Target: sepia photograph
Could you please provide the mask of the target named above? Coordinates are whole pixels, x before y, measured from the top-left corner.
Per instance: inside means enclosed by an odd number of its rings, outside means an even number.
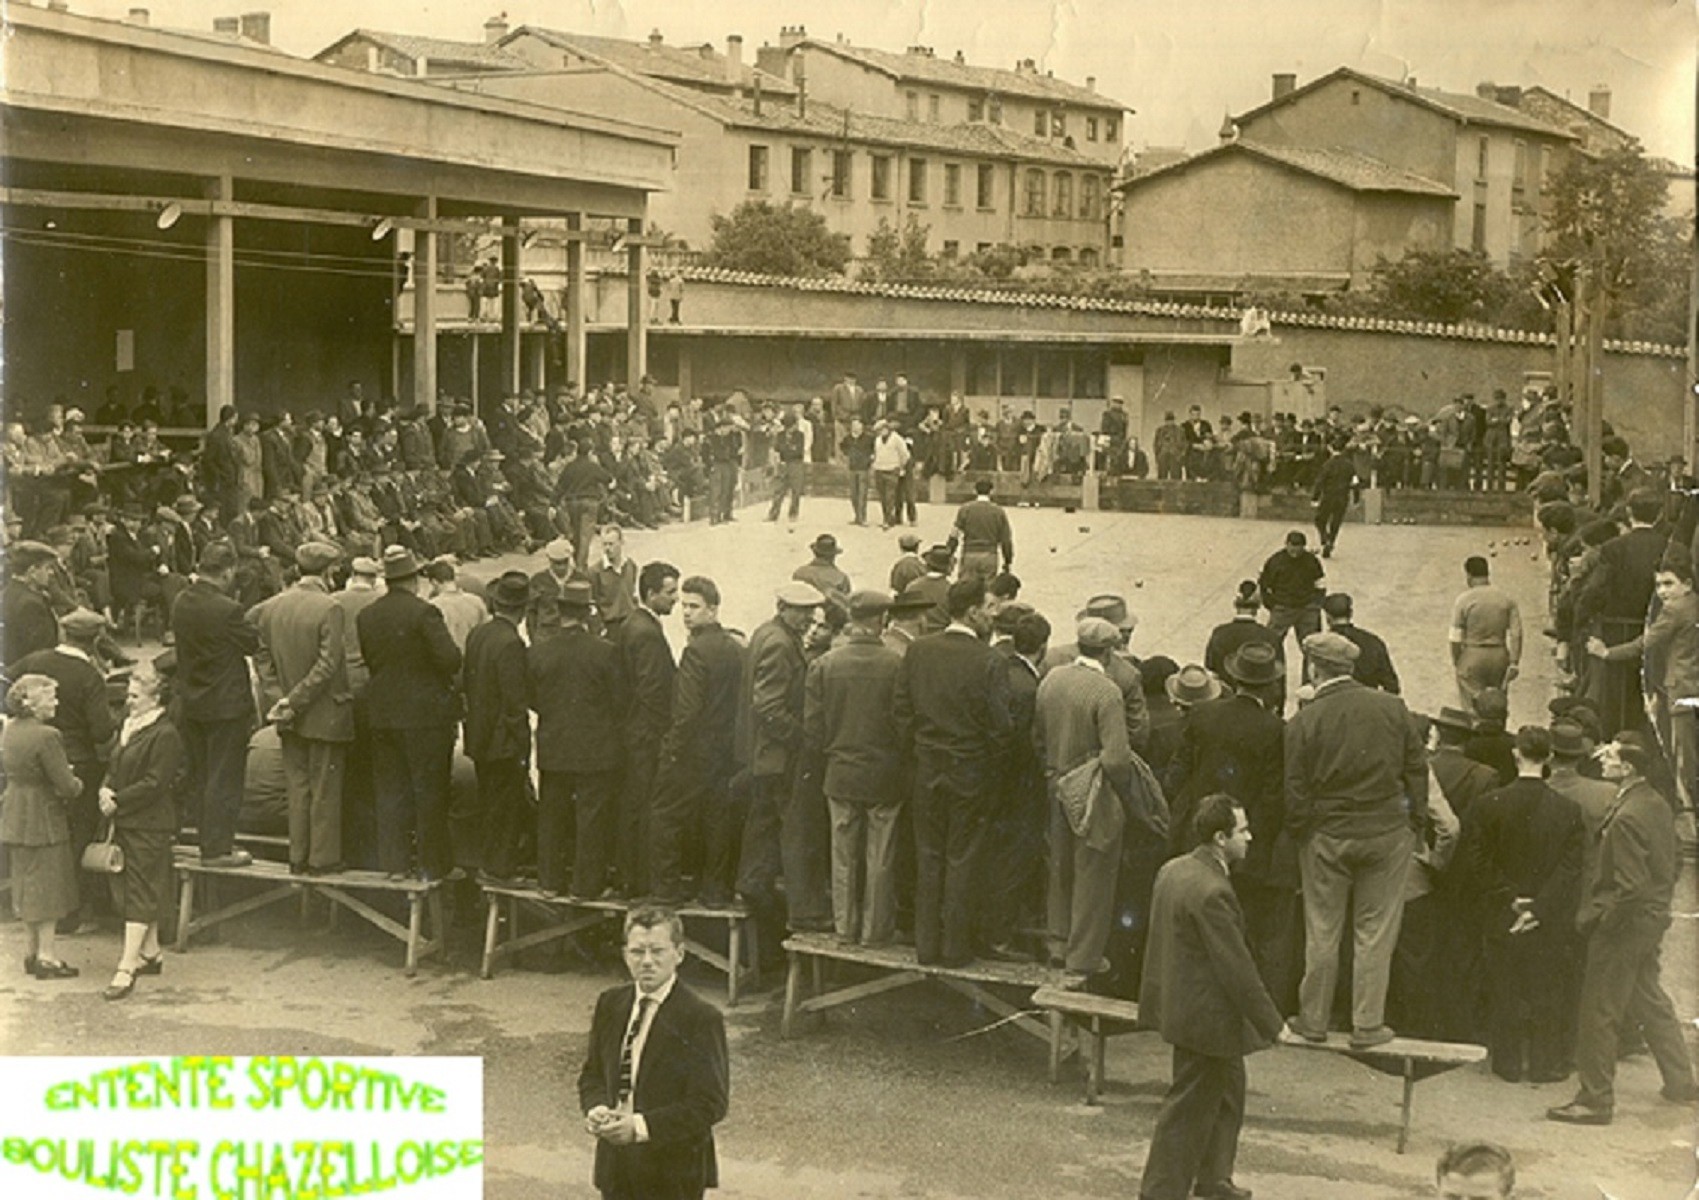
[[[1695,253],[1699,11],[1692,0],[712,0],[493,0],[485,7],[411,0],[0,0],[0,953],[23,967],[0,977],[0,1194],[31,1200],[118,1193],[161,1200],[320,1200],[392,1190],[420,1200],[1096,1200],[1692,1200],[1699,1191],[1699,257]]]

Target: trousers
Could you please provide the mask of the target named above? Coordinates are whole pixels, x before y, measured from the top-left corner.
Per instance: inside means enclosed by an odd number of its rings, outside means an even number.
[[[1100,971],[1115,913],[1116,888],[1123,840],[1118,835],[1111,845],[1101,850],[1094,849],[1072,831],[1060,801],[1052,798],[1049,805],[1049,869],[1047,899],[1047,930],[1052,953],[1062,953],[1066,970],[1091,974]],[[1118,803],[1107,789],[1104,798]]]
[[[1320,832],[1313,833],[1299,848],[1306,935],[1305,970],[1300,987],[1300,1021],[1307,1031],[1319,1033],[1328,1029],[1338,970],[1338,957],[1347,911],[1353,914],[1352,1022],[1355,1030],[1371,1030],[1383,1025],[1390,972],[1402,916],[1405,881],[1412,862],[1414,837],[1410,828],[1403,827],[1370,838],[1342,838]]]
[[[516,873],[519,847],[530,818],[526,786],[526,764],[521,758],[474,760],[481,814],[482,834],[481,864],[484,871],[500,879],[512,879]]]
[[[1673,1005],[1660,982],[1661,942],[1669,923],[1667,916],[1638,914],[1610,929],[1596,928],[1588,939],[1586,964],[1581,986],[1575,1061],[1579,1078],[1578,1102],[1606,1110],[1614,1107],[1614,1078],[1620,1035],[1638,1025],[1657,1065],[1666,1089],[1690,1089],[1694,1081],[1693,1068]]]
[[[280,737],[288,802],[290,863],[318,868],[341,864],[342,800],[346,744],[307,738],[283,731]]]
[[[206,860],[231,853],[243,791],[243,776],[250,721],[246,716],[213,722],[185,718],[182,728],[191,781],[199,788],[198,807],[198,828],[201,857]]]
[[[943,781],[917,782],[913,802],[917,867],[915,910],[915,943],[920,964],[963,965],[973,958],[973,932],[976,926],[979,862],[988,822],[987,805],[980,794],[964,794]]]
[[[448,828],[448,810],[455,729],[453,725],[404,729],[382,728],[373,729],[372,764],[377,813],[379,868],[388,873],[405,873],[409,868],[409,834],[413,835],[419,868],[433,879],[445,876],[451,864]]]
[[[1188,1200],[1195,1188],[1206,1191],[1231,1181],[1245,1106],[1246,1074],[1243,1057],[1228,1058],[1204,1055],[1175,1045],[1172,1056],[1173,1078],[1154,1127],[1139,1191],[1140,1200]]]
[[[565,866],[571,851],[571,893],[583,899],[599,899],[606,885],[612,859],[616,827],[613,803],[617,779],[615,771],[569,772],[543,770],[540,777],[538,824],[539,885],[546,890],[565,892]]]
[[[827,798],[831,816],[831,885],[834,926],[840,937],[873,946],[888,944],[895,934],[895,887],[894,872],[897,824],[904,807],[900,804],[872,805]]]

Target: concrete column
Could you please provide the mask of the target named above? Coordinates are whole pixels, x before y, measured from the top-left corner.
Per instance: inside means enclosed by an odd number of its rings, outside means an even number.
[[[529,344],[530,354],[530,378],[529,385],[540,393],[547,387],[547,368],[546,370],[548,333],[533,336]]]
[[[474,412],[481,415],[480,408],[481,399],[480,392],[480,352],[481,338],[474,328],[468,331],[469,345],[469,367],[470,371],[469,396]]]
[[[585,321],[585,293],[584,248],[582,242],[572,238],[567,244],[567,278],[565,302],[566,348],[566,371],[568,380],[577,384],[582,391],[587,391],[589,384],[586,378],[587,352]],[[581,233],[583,229],[583,213],[569,213],[566,219],[569,233]]]
[[[216,423],[219,411],[225,405],[235,403],[234,380],[234,236],[233,217],[213,216],[208,219],[206,235],[207,260],[205,309],[206,327],[206,425],[209,429]],[[216,201],[233,201],[233,180],[228,174],[208,182],[207,191],[208,199]]]
[[[627,384],[634,392],[647,370],[647,313],[645,274],[646,247],[636,240],[644,235],[644,221],[640,218],[628,219],[628,235],[635,240],[628,248],[628,313]]]
[[[678,389],[681,408],[693,397],[693,387],[691,353],[690,343],[683,339],[675,339],[678,343]]]
[[[502,283],[500,318],[501,322],[502,384],[505,394],[517,394],[520,389],[521,359],[519,279],[520,262],[517,218],[503,217],[501,221],[502,234],[500,252]]]
[[[414,360],[413,383],[415,405],[427,413],[434,412],[437,398],[437,370],[436,289],[438,261],[436,235],[432,230],[418,230],[415,235],[414,272]],[[430,195],[419,201],[415,208],[415,216],[433,222],[437,216],[436,196]]]

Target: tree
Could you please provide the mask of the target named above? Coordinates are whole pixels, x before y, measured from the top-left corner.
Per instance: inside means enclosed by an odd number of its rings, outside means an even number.
[[[748,201],[737,206],[728,217],[716,214],[712,219],[713,240],[706,257],[706,266],[785,276],[817,276],[842,274],[851,254],[847,236],[831,232],[822,216],[805,208],[790,206],[778,207],[764,201]]]
[[[863,278],[878,282],[919,282],[934,278],[937,262],[928,254],[927,245],[930,227],[923,224],[911,212],[899,231],[883,216],[868,242],[868,253],[861,272]]]
[[[1378,316],[1449,323],[1490,321],[1508,301],[1511,288],[1508,278],[1479,252],[1455,249],[1442,251],[1412,251],[1396,262],[1380,259],[1372,271],[1367,300],[1370,311]]]

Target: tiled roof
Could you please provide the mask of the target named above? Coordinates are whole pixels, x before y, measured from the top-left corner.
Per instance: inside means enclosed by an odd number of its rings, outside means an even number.
[[[710,47],[690,46],[655,45],[649,42],[586,35],[525,25],[503,39],[503,45],[528,33],[558,48],[571,50],[638,74],[698,87],[710,86],[729,89],[726,56]],[[790,96],[795,90],[789,82],[746,63],[741,66],[739,87],[750,87],[758,75],[764,91]]]
[[[482,42],[466,42],[362,28],[358,28],[314,57],[322,58],[349,40],[362,38],[410,59],[427,59],[431,62],[474,66],[495,69],[513,69],[527,66],[523,60],[493,45]]]
[[[986,67],[918,53],[897,53],[822,39],[806,38],[800,45],[834,54],[896,78],[943,86],[1130,112],[1131,107],[1103,94],[1043,73]]]
[[[675,100],[692,106],[727,125],[863,143],[923,149],[948,154],[1018,160],[1110,171],[1113,165],[1051,140],[1026,136],[1000,126],[984,124],[933,125],[854,112],[817,101],[808,102],[805,116],[798,116],[794,101],[765,100],[758,116],[752,97],[727,97],[702,94],[680,86],[652,80],[649,86]]]
[[[1188,169],[1204,161],[1237,153],[1251,155],[1328,181],[1358,192],[1387,192],[1455,199],[1458,194],[1445,185],[1362,154],[1346,150],[1264,144],[1241,140],[1223,144],[1187,158],[1147,172],[1140,172],[1119,185],[1122,190],[1130,190],[1153,179]]]
[[[1561,96],[1541,85],[1533,85],[1523,90],[1524,95],[1536,94],[1543,99],[1561,107],[1572,115],[1577,123],[1601,127],[1611,133],[1624,138],[1634,138],[1633,134],[1606,118],[1601,117],[1586,107]]]
[[[1273,99],[1235,116],[1233,120],[1242,125],[1263,114],[1295,102],[1327,83],[1337,79],[1349,79],[1442,114],[1454,120],[1519,129],[1565,140],[1575,140],[1574,135],[1567,131],[1537,120],[1513,108],[1469,94],[1449,92],[1434,88],[1414,87],[1345,67],[1340,67],[1282,96]]]
[[[1243,314],[1238,308],[1184,303],[1065,295],[986,286],[938,286],[868,282],[841,277],[791,277],[692,266],[683,271],[686,280],[702,283],[926,301],[965,303],[1008,308],[1038,308],[1227,322],[1237,326]],[[1455,325],[1434,322],[1346,316],[1302,310],[1269,312],[1272,326],[1320,328],[1456,340],[1552,346],[1554,339],[1550,333],[1473,324]],[[1670,358],[1685,358],[1685,346],[1641,341],[1604,340],[1605,351]],[[623,267],[603,272],[614,277],[624,274]]]

